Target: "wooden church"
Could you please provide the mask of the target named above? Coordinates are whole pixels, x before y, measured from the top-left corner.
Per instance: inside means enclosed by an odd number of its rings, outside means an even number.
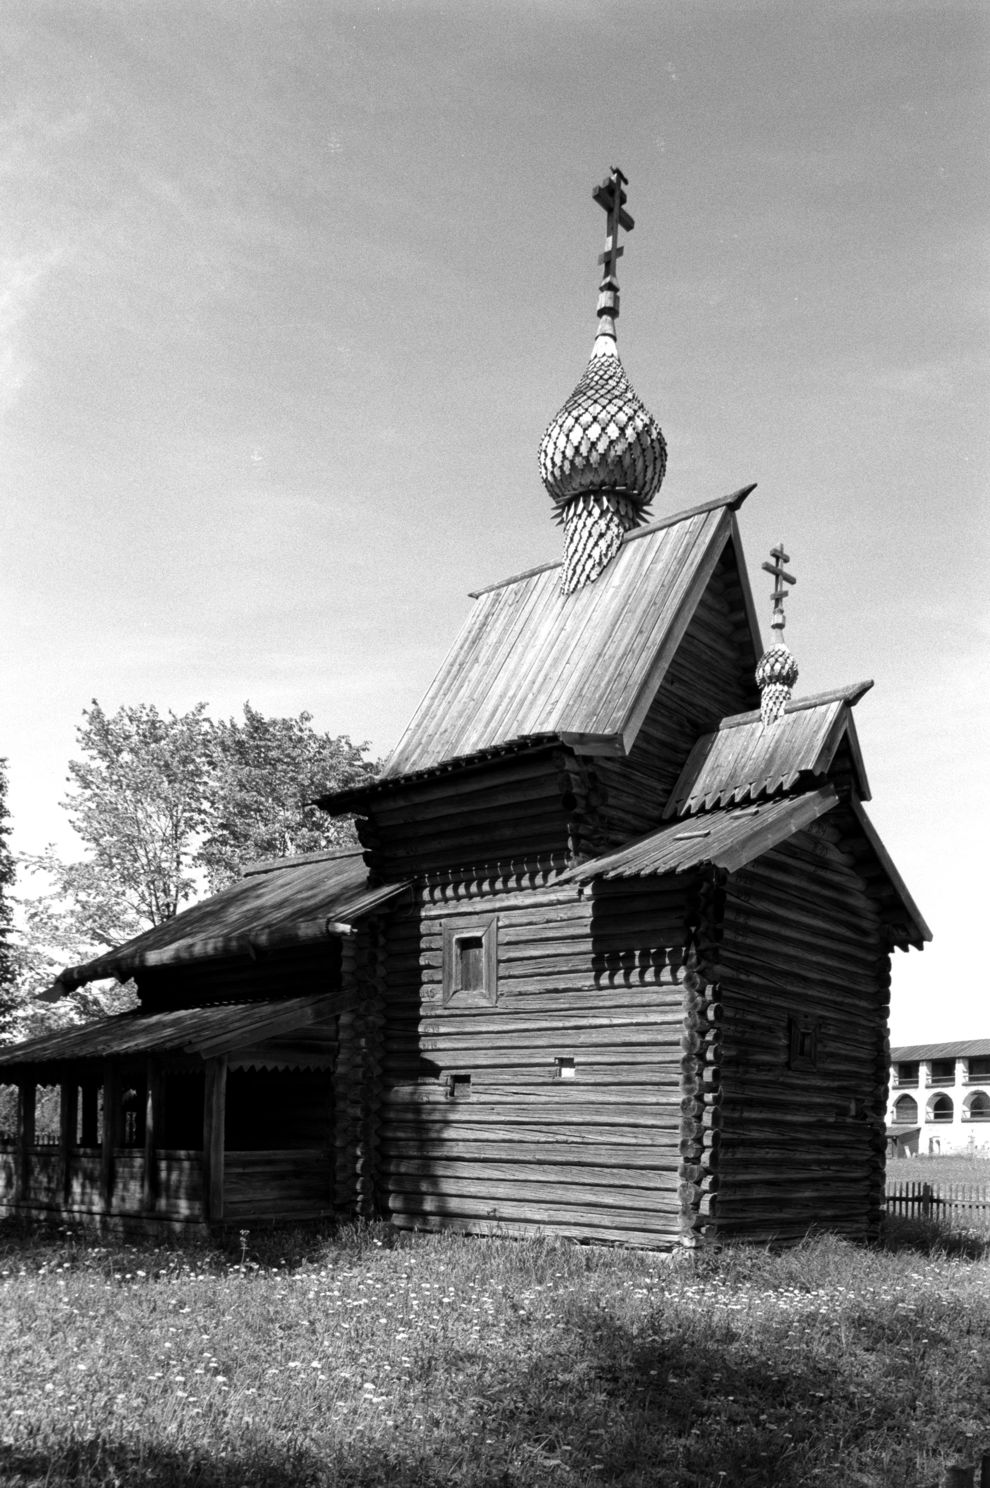
[[[870,1238],[883,1217],[890,955],[930,935],[864,811],[869,792],[852,712],[870,682],[794,699],[797,665],[783,641],[787,554],[773,553],[772,644],[763,649],[740,545],[738,513],[752,486],[673,514],[649,513],[667,463],[664,436],[627,381],[616,347],[618,234],[633,228],[619,171],[593,193],[608,219],[594,351],[581,380],[542,438],[539,467],[563,530],[563,558],[482,590],[428,693],[377,781],[321,800],[327,812],[355,814],[361,849],[255,865],[237,884],[111,953],[62,974],[65,988],[109,976],[136,979],[141,1009],[99,1024],[52,1034],[0,1053],[0,1081],[19,1087],[18,1123],[0,1149],[0,1199],[7,1213],[203,1227],[373,1214],[406,1228],[552,1234],[659,1247],[736,1239],[796,1239],[814,1225]],[[34,1110],[45,1087],[58,1087],[59,1139],[38,1142]]]

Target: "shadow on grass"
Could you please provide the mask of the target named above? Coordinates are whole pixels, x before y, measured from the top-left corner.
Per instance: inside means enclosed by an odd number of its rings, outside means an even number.
[[[886,1218],[882,1248],[891,1253],[908,1251],[932,1257],[942,1257],[975,1261],[990,1258],[990,1233],[963,1229],[944,1221],[892,1214]]]
[[[260,1441],[255,1447],[245,1443],[238,1452],[169,1449],[163,1445],[137,1445],[102,1436],[68,1443],[57,1453],[0,1446],[0,1481],[4,1488],[129,1488],[245,1488],[409,1488],[453,1488],[452,1478],[435,1476],[427,1462],[411,1462],[385,1452],[361,1448],[340,1448],[322,1455],[311,1449],[281,1449]]]
[[[191,1236],[102,1235],[77,1225],[38,1225],[19,1217],[0,1217],[0,1258],[38,1264],[56,1255],[74,1252],[81,1258],[89,1255],[134,1253],[182,1258],[222,1270],[238,1264],[244,1256],[261,1268],[291,1270],[299,1267],[358,1258],[373,1248],[393,1249],[411,1243],[411,1237],[384,1222],[358,1221],[278,1229],[274,1226],[244,1230],[229,1229],[209,1240]]]

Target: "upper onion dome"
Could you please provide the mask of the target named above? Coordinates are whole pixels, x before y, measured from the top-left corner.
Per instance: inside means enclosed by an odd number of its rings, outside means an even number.
[[[539,448],[540,475],[552,499],[560,506],[585,493],[611,492],[624,495],[640,509],[647,506],[660,488],[666,465],[666,444],[659,425],[632,389],[621,363],[613,339],[600,335],[609,347],[593,354],[577,386],[547,427]]]
[[[635,222],[625,209],[627,179],[614,165],[609,178],[593,190],[592,196],[606,212],[608,221],[604,252],[598,257],[602,270],[597,309],[598,326],[592,356],[576,388],[547,427],[539,448],[540,476],[566,522],[577,499],[624,497],[620,516],[624,530],[643,521],[642,514],[660,487],[666,467],[666,446],[660,427],[634,392],[625,373],[617,351],[615,323],[619,313],[619,288],[616,276],[617,261],[624,251],[618,242],[620,228],[631,232]]]

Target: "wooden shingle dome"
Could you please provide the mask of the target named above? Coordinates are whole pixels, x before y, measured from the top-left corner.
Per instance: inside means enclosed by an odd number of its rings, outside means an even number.
[[[624,533],[644,521],[643,513],[661,486],[666,466],[666,445],[660,427],[632,389],[617,352],[615,322],[619,312],[619,293],[614,264],[623,250],[618,245],[618,228],[632,229],[634,220],[623,210],[625,177],[613,166],[611,177],[592,193],[608,214],[608,236],[600,261],[604,266],[597,309],[598,330],[590,361],[573,392],[549,424],[540,443],[540,474],[565,526],[565,561],[561,586],[565,596],[596,579],[616,554]]]

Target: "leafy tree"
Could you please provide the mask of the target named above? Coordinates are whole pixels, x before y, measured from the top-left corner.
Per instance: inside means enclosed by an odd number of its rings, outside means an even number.
[[[171,712],[164,718],[153,705],[125,706],[109,717],[95,699],[77,735],[83,757],[68,764],[72,790],[64,803],[73,826],[91,854],[81,873],[63,875],[62,886],[83,908],[97,943],[108,943],[101,933],[108,889],[122,917],[135,916],[143,928],[170,920],[196,890],[195,856],[211,817],[213,762],[213,730],[203,703],[181,716]]]
[[[311,804],[315,795],[371,777],[376,767],[366,758],[366,746],[354,745],[348,737],[317,733],[307,712],[290,718],[269,718],[246,703],[243,719],[212,721],[201,703],[187,713],[161,715],[153,705],[124,706],[109,716],[94,699],[77,734],[82,756],[69,763],[69,792],[64,804],[89,856],[79,862],[64,862],[53,850],[21,860],[29,871],[46,876],[49,891],[22,903],[27,935],[17,966],[22,994],[38,996],[64,966],[78,963],[172,917],[207,885],[213,892],[235,879],[249,860],[341,846],[355,840],[351,821],[330,818]],[[80,994],[79,1011],[84,1014],[87,994]]]
[[[355,746],[348,737],[317,733],[312,727],[312,716],[304,711],[297,717],[269,718],[246,703],[243,720],[221,721],[214,726],[210,821],[195,860],[205,871],[212,891],[235,879],[247,861],[348,845],[356,840],[351,820],[331,818],[312,804],[317,795],[352,784],[372,775],[375,769],[364,756],[365,746]]]
[[[17,1000],[15,984],[17,972],[11,939],[12,925],[12,908],[10,894],[15,878],[15,864],[9,845],[9,813],[6,806],[7,792],[6,760],[0,759],[0,1030],[9,1018]]]

